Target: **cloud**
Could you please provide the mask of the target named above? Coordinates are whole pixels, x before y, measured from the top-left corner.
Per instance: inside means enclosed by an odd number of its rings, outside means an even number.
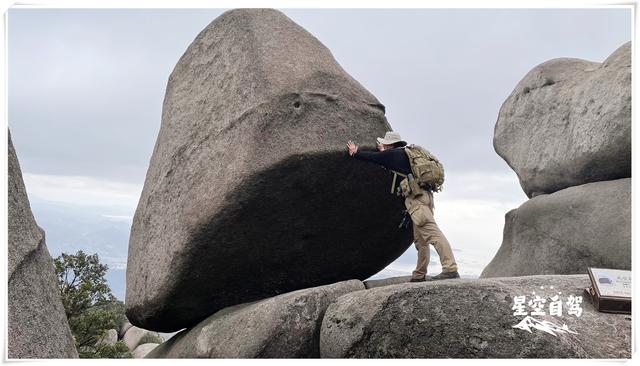
[[[108,265],[109,269],[116,270],[125,270],[127,266],[127,258],[125,257],[118,257],[100,256],[101,262],[102,262]]]
[[[424,145],[444,161],[445,168],[457,170],[499,170],[505,165],[492,149],[493,130],[500,106],[526,72],[539,63],[555,57],[577,57],[600,62],[631,36],[630,9],[286,9],[285,13],[323,42],[346,71],[373,93],[386,107],[389,123],[409,141]],[[120,181],[142,182],[160,125],[163,98],[169,74],[190,43],[204,27],[224,10],[218,9],[11,9],[8,14],[8,84],[9,122],[24,171],[38,174],[91,176]]]
[[[127,215],[101,215],[104,217],[110,220],[110,221],[121,222],[127,222],[131,223],[133,219],[133,216]]]
[[[8,81],[9,123],[24,171],[38,174],[90,176],[120,181],[143,182],[160,124],[163,99],[168,77],[176,63],[189,44],[206,24],[221,13],[222,9],[141,9],[14,9],[9,9],[8,55],[10,68]]]
[[[70,176],[48,175],[25,173],[23,176],[28,194],[31,200],[37,200],[62,203],[81,206],[92,206],[121,207],[133,213],[137,205],[142,189],[142,185],[100,179],[84,176]],[[122,219],[126,215],[105,215]]]

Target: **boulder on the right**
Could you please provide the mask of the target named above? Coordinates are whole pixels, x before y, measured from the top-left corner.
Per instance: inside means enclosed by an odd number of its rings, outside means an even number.
[[[505,224],[502,244],[494,258],[482,272],[481,277],[499,277],[544,274],[571,274],[586,273],[588,267],[626,269],[631,270],[631,178],[610,181],[596,182],[568,188],[548,195],[541,195],[527,201],[518,208],[508,212],[505,217]]]
[[[588,267],[631,269],[631,72],[630,41],[619,48],[601,64],[577,59],[554,59],[537,66],[527,74],[503,104],[495,127],[494,146],[496,151],[518,175],[521,186],[530,199],[518,208],[506,214],[502,245],[493,259],[483,271],[481,277],[517,276],[543,274],[569,274],[586,273]]]
[[[493,143],[496,151],[518,175],[522,188],[529,198],[541,194],[552,193],[565,188],[591,182],[631,177],[631,42],[627,42],[610,55],[602,64],[578,59],[566,58],[553,59],[536,66],[522,79],[501,107],[495,127]]]

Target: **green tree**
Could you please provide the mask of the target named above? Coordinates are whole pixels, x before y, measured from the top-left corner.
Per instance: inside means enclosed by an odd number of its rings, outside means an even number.
[[[87,255],[83,251],[79,251],[74,255],[63,253],[58,257],[54,261],[58,277],[59,287],[67,318],[69,318],[79,315],[89,308],[102,302],[113,300],[114,298],[105,278],[104,277],[109,267],[100,263],[99,258],[97,254]]]
[[[132,354],[127,347],[122,341],[118,341],[115,345],[109,345],[105,344],[94,347],[96,348],[84,347],[79,350],[79,354],[80,358],[132,358]]]
[[[120,326],[124,320],[124,304],[117,300],[101,303],[87,309],[83,312],[75,316],[68,318],[70,327],[75,337],[77,347],[93,346],[102,336],[106,330],[115,329],[118,331]]]
[[[97,254],[89,255],[80,250],[75,254],[62,253],[59,257],[54,259],[60,293],[70,327],[75,340],[76,347],[81,358],[129,358],[133,356],[121,340],[114,345],[102,345],[96,346],[97,341],[103,336],[108,329],[115,329],[119,332],[121,326],[126,318],[125,314],[124,303],[113,296],[105,278],[109,266],[101,264]]]

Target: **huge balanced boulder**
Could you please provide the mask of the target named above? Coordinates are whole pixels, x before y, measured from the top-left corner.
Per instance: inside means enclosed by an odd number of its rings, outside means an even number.
[[[7,335],[8,359],[28,358],[78,358],[78,356],[61,299],[53,262],[46,246],[44,231],[38,227],[31,210],[16,152],[9,133],[8,146],[8,329]]]
[[[539,194],[554,192],[564,188],[591,182],[631,177],[631,42],[620,47],[601,64],[578,59],[564,58],[550,60],[532,69],[519,83],[501,107],[495,129],[493,143],[496,151],[518,175],[523,190],[530,198]]]
[[[481,277],[518,276],[536,274],[568,274],[587,273],[587,267],[631,269],[631,178],[591,183],[564,189],[551,194],[537,196],[527,201],[518,208],[506,213],[502,244],[493,259],[482,272]]]
[[[192,326],[222,308],[300,289],[351,279],[366,279],[400,256],[412,241],[411,228],[398,229],[404,202],[389,193],[390,173],[373,164],[353,160],[346,152],[346,141],[350,139],[372,147],[375,138],[390,130],[382,104],[337,64],[330,51],[309,33],[277,10],[241,9],[226,12],[206,27],[192,42],[169,77],[163,108],[161,126],[132,226],[129,247],[127,273],[126,312],[131,323],[145,329],[169,332]]]
[[[236,305],[219,311],[192,328],[182,331],[149,353],[146,358],[319,358],[320,327],[327,307],[340,296],[355,291],[365,290],[362,281],[350,280],[328,285],[296,291],[251,303]]]
[[[591,284],[587,275],[542,275],[507,278],[483,279],[461,279],[391,285],[350,293],[339,297],[326,311],[320,335],[320,353],[323,358],[588,358],[631,358],[631,315],[599,313],[587,298],[583,297],[583,289]],[[533,314],[539,310],[528,306],[528,301],[535,300],[539,304],[536,296],[546,301],[539,309],[544,315]],[[561,313],[551,312],[550,308],[553,301],[555,309],[561,309]],[[522,307],[516,304],[516,298],[525,301]]]

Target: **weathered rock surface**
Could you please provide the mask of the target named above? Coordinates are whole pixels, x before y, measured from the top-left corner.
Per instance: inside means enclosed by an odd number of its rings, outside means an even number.
[[[502,106],[495,128],[493,144],[496,151],[518,175],[523,190],[530,198],[538,194],[551,193],[567,187],[592,182],[631,177],[631,42],[627,42],[617,50],[601,64],[577,59],[562,58],[548,61],[532,69],[517,86]]]
[[[117,330],[113,329],[109,329],[96,343],[96,346],[103,345],[114,345],[117,343],[118,339],[118,334]]]
[[[160,345],[156,343],[146,343],[140,345],[133,350],[132,354],[134,358],[138,359],[143,358],[148,354],[154,349]]]
[[[381,279],[369,280],[363,281],[365,288],[369,289],[372,288],[385,286],[399,284],[404,283],[408,283],[412,277],[409,275],[407,276],[402,276],[392,277]]]
[[[369,144],[390,129],[380,102],[341,68],[325,46],[277,10],[241,9],[224,13],[203,30],[185,52],[169,78],[163,108],[162,123],[132,227],[129,246],[126,296],[127,316],[133,325],[167,333],[194,325],[221,308],[273,296],[290,291],[352,279],[366,279],[400,256],[412,241],[411,229],[398,229],[404,202],[389,194],[390,174],[373,164],[355,161],[346,155],[346,139]]]
[[[546,315],[533,317],[540,321],[548,321],[561,326],[565,323],[569,330],[576,333],[554,332],[555,336],[538,329],[525,330],[514,328],[525,316],[513,316],[514,297],[525,295],[529,301],[533,292],[548,300],[557,294],[564,303],[570,295],[582,296],[583,289],[589,285],[588,275],[555,275],[469,280],[459,279],[385,286],[343,295],[327,309],[322,325],[320,340],[321,358],[353,357],[358,358],[631,358],[631,315],[599,313],[586,298],[581,305],[582,312],[579,317],[568,313],[566,307],[561,316],[550,316],[548,305],[544,308]]]
[[[136,349],[140,344],[144,337],[148,335],[155,337],[159,337],[159,334],[155,332],[139,328],[135,326],[131,326],[126,332],[122,340],[128,348],[132,351]]]
[[[127,320],[125,320],[122,324],[120,328],[119,334],[118,334],[120,339],[123,338],[126,333],[128,329],[132,327],[132,324]]]
[[[326,309],[336,298],[347,293],[364,289],[363,283],[357,280],[350,280],[328,285],[296,291],[256,302],[238,305],[223,309],[192,328],[180,332],[150,353],[146,358],[294,358],[319,357],[319,335],[321,322]]]
[[[631,178],[591,183],[564,189],[549,195],[541,195],[527,201],[518,208],[506,214],[502,245],[493,259],[483,271],[481,277],[519,276],[537,274],[569,274],[586,273],[588,267],[631,269]]]
[[[8,331],[7,335],[8,351],[8,358],[77,358],[78,356],[67,320],[58,289],[53,261],[46,246],[44,231],[38,227],[31,211],[18,160],[9,133],[8,150]]]

